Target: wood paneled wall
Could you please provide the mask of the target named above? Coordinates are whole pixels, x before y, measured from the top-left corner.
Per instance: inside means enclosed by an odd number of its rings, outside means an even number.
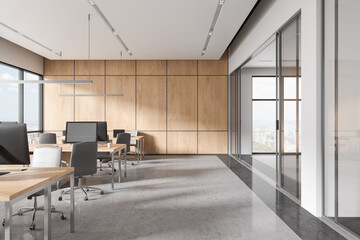
[[[44,129],[48,132],[55,132],[59,134],[65,129],[66,121],[107,121],[109,134],[112,137],[112,129],[138,129],[140,135],[145,136],[145,152],[151,154],[210,154],[227,153],[227,125],[228,105],[227,100],[228,86],[227,82],[228,67],[227,56],[225,53],[220,60],[113,60],[91,60],[88,67],[88,61],[80,60],[45,60],[44,67],[45,80],[89,80],[88,73],[94,84],[52,84],[44,85]],[[111,94],[124,93],[123,97],[114,96],[104,97],[58,97],[60,93],[93,94]]]

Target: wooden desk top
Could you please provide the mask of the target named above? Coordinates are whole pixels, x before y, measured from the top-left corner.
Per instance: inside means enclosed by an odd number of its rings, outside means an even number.
[[[44,146],[57,146],[62,148],[62,152],[71,152],[72,150],[72,145],[70,144],[31,144],[30,143],[29,148],[30,153],[32,153],[34,149],[34,148]],[[102,145],[98,145],[98,152],[117,152],[121,150],[126,148],[126,144],[111,144],[111,146],[109,149],[106,144]]]
[[[39,187],[45,184],[62,177],[73,172],[75,168],[71,167],[64,167],[54,168],[56,167],[48,168],[36,168],[31,167],[24,171],[14,171],[4,175],[0,175],[0,201],[10,201]]]
[[[131,136],[131,140],[139,140],[144,138],[144,136]]]

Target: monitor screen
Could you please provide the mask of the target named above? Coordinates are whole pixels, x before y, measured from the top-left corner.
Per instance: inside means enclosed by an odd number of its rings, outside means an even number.
[[[65,142],[68,143],[89,142],[96,142],[97,140],[97,123],[95,122],[67,122],[66,127],[66,138]]]
[[[10,165],[13,164],[29,165],[30,163],[29,150],[27,132],[26,124],[18,124],[12,123],[14,124],[0,124],[0,164]]]
[[[113,132],[113,138],[116,138],[119,133],[125,133],[125,129],[114,129]]]
[[[97,141],[101,142],[106,141],[108,141],[107,132],[107,122],[97,122],[98,126],[97,124]]]

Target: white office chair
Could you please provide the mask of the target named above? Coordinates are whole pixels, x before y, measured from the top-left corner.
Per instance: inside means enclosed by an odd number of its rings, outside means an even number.
[[[33,157],[31,164],[31,167],[60,167],[62,162],[61,159],[61,155],[62,151],[61,147],[53,146],[45,146],[41,147],[34,148]],[[34,203],[33,207],[29,208],[22,208],[15,214],[13,216],[19,215],[20,216],[28,212],[33,212],[32,218],[32,222],[30,226],[30,230],[35,230],[35,216],[37,211],[43,211],[45,207],[41,206],[37,206],[37,197],[43,195],[43,191],[41,191],[29,197],[34,199]],[[66,219],[63,212],[59,211],[56,211],[54,206],[51,206],[51,213],[57,213],[61,214],[61,221]],[[56,186],[52,186],[52,191],[57,190],[59,186],[59,182]]]

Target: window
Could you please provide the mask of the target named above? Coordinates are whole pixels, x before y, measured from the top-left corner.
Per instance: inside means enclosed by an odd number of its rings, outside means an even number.
[[[261,77],[253,76],[252,79],[252,114],[253,130],[252,149],[253,153],[276,153],[276,77],[270,76]]]
[[[27,125],[28,132],[29,131],[37,131],[41,130],[40,127],[40,85],[38,84],[25,84],[24,87],[24,121]],[[42,76],[25,71],[24,72],[24,80],[40,80]]]
[[[27,131],[42,131],[42,119],[41,112],[42,105],[41,101],[42,89],[41,85],[37,84],[15,84],[0,84],[0,122],[12,122],[27,123]],[[0,64],[0,79],[5,80],[17,80],[21,79],[28,80],[41,80],[43,76],[1,63]]]
[[[1,84],[0,87],[0,122],[14,121],[17,122],[19,121],[19,84]],[[0,64],[0,79],[5,80],[18,80],[20,75],[20,71],[18,69],[5,65]]]

